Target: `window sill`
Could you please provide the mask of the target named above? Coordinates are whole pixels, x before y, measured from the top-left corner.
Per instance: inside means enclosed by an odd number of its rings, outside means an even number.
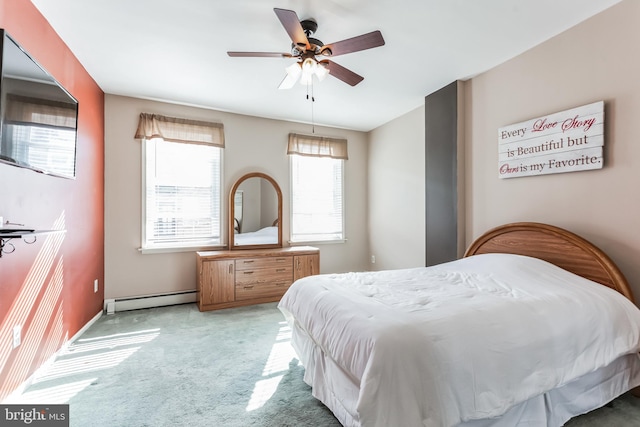
[[[311,241],[313,240],[307,241],[288,241],[288,243],[292,246],[300,246],[313,245],[315,246],[319,245],[332,244],[343,244],[347,242],[347,239],[341,239],[337,240],[327,240]]]
[[[142,254],[174,253],[183,252],[192,252],[203,251],[220,250],[228,248],[226,245],[217,245],[215,246],[186,246],[156,247],[142,247],[137,250]]]

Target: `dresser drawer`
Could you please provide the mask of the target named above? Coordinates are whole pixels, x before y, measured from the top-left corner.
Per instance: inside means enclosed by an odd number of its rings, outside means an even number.
[[[251,283],[240,284],[236,283],[235,294],[236,300],[244,300],[262,298],[281,297],[292,283],[293,280],[283,279],[281,280],[274,280],[269,282]]]
[[[236,259],[235,262],[236,271],[253,270],[265,268],[273,268],[283,266],[293,266],[293,256],[275,256],[277,257],[247,258]]]
[[[248,270],[236,270],[235,281],[236,285],[255,284],[271,282],[293,281],[293,268],[290,264],[285,266],[279,266],[267,268],[263,268]]]

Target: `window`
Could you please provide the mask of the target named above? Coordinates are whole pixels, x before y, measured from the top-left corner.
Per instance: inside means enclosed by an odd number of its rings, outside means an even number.
[[[193,247],[221,245],[221,232],[222,148],[219,144],[203,143],[198,132],[185,140],[176,140],[167,138],[168,132],[153,132],[149,138],[143,137],[144,176],[142,249]],[[190,123],[177,123],[183,128]],[[188,131],[193,132],[195,128],[191,127]],[[140,129],[136,136],[141,133]]]
[[[341,140],[312,136],[302,136],[291,133],[289,142],[291,189],[291,242],[302,242],[341,241],[345,239],[344,226],[343,192],[344,174],[344,161],[346,157],[346,140]],[[339,150],[341,154],[336,154],[335,146],[327,151],[324,150],[323,143],[328,147],[337,144],[345,144]]]

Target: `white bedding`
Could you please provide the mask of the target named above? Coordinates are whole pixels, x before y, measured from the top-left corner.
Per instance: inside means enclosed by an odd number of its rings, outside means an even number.
[[[329,384],[321,398],[344,424],[368,427],[453,426],[477,420],[497,417],[533,398],[611,364],[622,356],[640,351],[640,309],[615,291],[577,276],[538,259],[506,254],[478,255],[433,267],[388,271],[311,276],[297,280],[278,304],[288,321],[311,339],[326,360],[326,367],[305,366],[307,370],[338,371],[342,380]],[[319,381],[331,382],[330,376]]]

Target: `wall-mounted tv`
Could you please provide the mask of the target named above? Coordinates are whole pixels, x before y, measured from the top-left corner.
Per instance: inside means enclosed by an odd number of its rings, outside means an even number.
[[[0,69],[0,163],[27,168],[43,173],[66,178],[75,178],[78,101],[66,90],[43,68],[4,30],[0,29],[1,56]]]

